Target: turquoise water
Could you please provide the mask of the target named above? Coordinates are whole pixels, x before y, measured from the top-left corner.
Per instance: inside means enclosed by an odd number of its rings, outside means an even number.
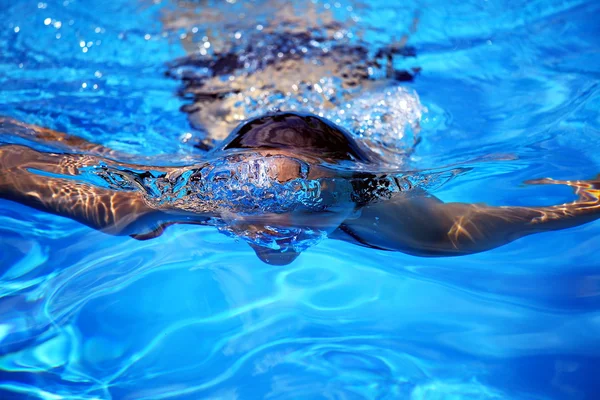
[[[0,398],[145,399],[596,399],[600,389],[600,273],[596,254],[600,244],[600,223],[530,236],[491,251],[465,257],[429,259],[365,248],[325,239],[286,267],[263,264],[247,245],[208,226],[176,225],[155,240],[143,241],[106,235],[66,219],[0,199]],[[348,41],[372,49],[394,43],[407,33],[412,56],[394,58],[395,69],[416,72],[413,80],[397,82],[412,107],[418,107],[419,143],[399,163],[408,170],[452,170],[457,164],[469,168],[433,190],[442,200],[508,205],[558,204],[573,199],[569,187],[523,185],[526,180],[550,176],[556,179],[589,179],[600,173],[600,24],[600,4],[593,1],[429,1],[418,2],[328,2],[295,3],[297,16],[312,8],[338,22]],[[268,28],[277,7],[259,4],[250,12],[239,2],[157,2],[141,0],[0,1],[0,114],[85,138],[140,158],[178,165],[204,154],[191,143],[204,137],[184,110],[191,100],[182,90],[182,76],[173,61],[202,50],[207,35],[213,48],[230,33],[248,36],[260,25]],[[386,137],[393,127],[375,132],[381,142],[406,148],[411,137]],[[268,100],[267,105],[283,108],[299,105],[287,97]],[[381,96],[381,91],[361,88],[360,102]],[[264,109],[262,103],[245,108],[249,116]],[[339,120],[350,130],[355,120]],[[360,117],[375,110],[371,103]],[[409,32],[415,17],[419,26]]]

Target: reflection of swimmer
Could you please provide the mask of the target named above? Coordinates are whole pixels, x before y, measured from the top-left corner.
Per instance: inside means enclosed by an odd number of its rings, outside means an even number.
[[[292,2],[280,0],[259,0],[250,2],[223,3],[219,6],[198,8],[196,2],[177,2],[178,6],[166,9],[162,21],[166,31],[187,32],[179,36],[186,55],[168,63],[167,75],[181,82],[179,93],[186,104],[182,107],[196,133],[190,141],[202,149],[207,149],[226,137],[240,122],[262,115],[268,110],[306,111],[325,117],[359,134],[363,141],[372,141],[375,149],[380,150],[394,147],[402,153],[412,149],[419,127],[420,108],[411,94],[397,92],[399,82],[411,82],[420,71],[416,61],[416,49],[408,44],[409,37],[418,30],[418,12],[403,12],[397,17],[410,24],[402,24],[393,32],[379,32],[379,24],[374,21],[377,40],[364,40],[370,24],[360,16],[366,9],[355,4],[360,10],[351,11],[337,3],[334,7],[313,2]]]
[[[146,239],[160,235],[166,226],[178,223],[214,224],[247,240],[262,260],[274,264],[287,264],[321,235],[369,247],[423,256],[445,256],[469,254],[495,248],[529,234],[572,227],[600,217],[600,180],[572,181],[534,180],[532,184],[565,184],[574,188],[579,198],[572,203],[538,207],[497,207],[460,203],[444,203],[421,189],[403,185],[400,178],[368,172],[378,170],[378,157],[352,139],[346,132],[325,120],[310,114],[280,113],[251,120],[238,127],[223,144],[209,153],[205,161],[186,167],[152,167],[112,161],[119,156],[111,150],[61,133],[8,120],[0,120],[0,131],[31,139],[70,153],[40,152],[21,145],[0,145],[0,197],[71,218],[107,233]]]

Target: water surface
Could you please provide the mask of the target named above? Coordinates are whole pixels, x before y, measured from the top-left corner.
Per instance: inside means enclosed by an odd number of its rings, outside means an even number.
[[[495,250],[465,257],[428,259],[358,247],[326,239],[284,268],[260,263],[248,246],[207,226],[174,226],[158,239],[143,242],[102,234],[72,221],[1,200],[0,213],[0,398],[196,399],[200,398],[253,399],[595,399],[600,389],[600,275],[596,254],[600,244],[600,223],[527,237]],[[400,102],[386,101],[383,111],[398,111],[405,125],[376,130],[377,138],[399,149],[412,149],[415,133],[420,140],[410,154],[402,157],[403,168],[422,170],[467,165],[470,169],[434,190],[445,201],[482,202],[495,205],[533,205],[561,203],[573,199],[568,187],[523,185],[522,181],[549,176],[556,179],[588,179],[600,173],[599,5],[593,1],[432,1],[294,3],[294,16],[315,12],[317,28],[336,21],[334,39],[375,49],[399,42],[405,34],[412,53],[393,58],[396,70],[417,72],[412,80],[361,87],[353,107],[399,89],[412,113],[400,112]],[[188,106],[192,103],[174,63],[225,44],[239,32],[241,38],[266,34],[278,16],[273,5],[248,8],[239,2],[65,1],[25,1],[0,1],[3,19],[0,34],[0,114],[74,134],[140,158],[175,164],[201,157],[204,151],[192,145],[205,138]],[[267,96],[238,108],[249,116],[269,108],[311,107],[355,131],[366,127],[339,116],[339,108],[324,108],[311,88],[307,107],[289,97]]]

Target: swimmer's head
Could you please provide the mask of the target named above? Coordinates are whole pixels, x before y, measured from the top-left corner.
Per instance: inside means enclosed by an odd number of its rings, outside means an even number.
[[[313,114],[289,112],[282,112],[251,119],[239,125],[216,151],[254,150],[269,149],[284,151],[297,155],[302,155],[334,163],[345,161],[352,161],[365,163],[373,161],[373,154],[368,150],[362,147],[352,138],[351,134],[327,120]]]
[[[379,159],[356,141],[350,133],[323,118],[310,114],[286,112],[267,115],[247,121],[234,130],[221,146],[214,150],[213,154],[220,163],[198,173],[200,190],[195,195],[213,205],[218,200],[221,220],[225,223],[220,229],[247,242],[262,261],[274,265],[285,265],[294,261],[302,251],[316,244],[337,228],[356,209],[357,203],[355,196],[357,189],[353,182],[358,175],[358,182],[363,182],[366,178],[360,168],[353,169],[354,164],[367,164]],[[343,164],[344,168],[330,168],[332,164]]]

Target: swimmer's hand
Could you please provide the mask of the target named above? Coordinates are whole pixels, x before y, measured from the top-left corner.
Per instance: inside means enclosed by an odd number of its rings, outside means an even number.
[[[362,209],[359,218],[346,220],[333,236],[337,238],[370,247],[407,253],[420,256],[448,256],[469,254],[488,250],[503,245],[530,234],[573,227],[600,218],[600,176],[594,179],[585,181],[561,181],[549,179],[528,180],[527,184],[561,184],[573,187],[578,198],[573,202],[553,206],[531,207],[494,207],[476,204],[456,203],[443,203],[438,199],[423,192],[400,194],[389,200],[368,205]]]

